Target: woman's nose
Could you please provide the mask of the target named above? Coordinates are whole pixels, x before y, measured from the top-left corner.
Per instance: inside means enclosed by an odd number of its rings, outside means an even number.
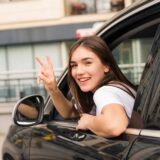
[[[77,74],[83,74],[84,72],[84,68],[82,66],[78,66],[77,69]]]

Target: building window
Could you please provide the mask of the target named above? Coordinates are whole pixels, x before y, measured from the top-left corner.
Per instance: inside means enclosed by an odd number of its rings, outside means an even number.
[[[105,13],[113,11],[118,11],[124,8],[125,6],[125,0],[65,0],[66,14],[67,15],[79,15],[83,14],[100,13]]]

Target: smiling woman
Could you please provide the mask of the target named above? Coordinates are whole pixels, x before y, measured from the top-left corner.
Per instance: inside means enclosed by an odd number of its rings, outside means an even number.
[[[80,116],[80,120],[78,122],[77,129],[87,130],[88,129],[98,135],[106,137],[113,137],[118,136],[125,131],[129,123],[133,107],[135,95],[135,90],[133,85],[129,83],[127,79],[123,75],[119,69],[108,47],[102,39],[96,36],[89,36],[91,37],[82,38],[77,41],[72,47],[70,51],[69,63],[68,68],[68,82],[75,104],[74,104],[66,99],[59,89],[58,89],[51,60],[48,56],[46,65],[39,57],[35,57],[41,66],[39,73],[38,81],[41,80],[44,82],[45,87],[48,91],[55,106],[58,112],[65,118],[74,118]]]
[[[109,71],[109,67],[106,65],[102,65],[101,61],[100,60],[97,56],[96,54],[95,54],[90,50],[82,46],[77,48],[72,56],[70,64],[72,77],[73,77],[80,88],[83,92],[87,92],[89,91],[94,92],[99,84],[99,82],[103,80],[104,76],[104,73],[106,73]]]

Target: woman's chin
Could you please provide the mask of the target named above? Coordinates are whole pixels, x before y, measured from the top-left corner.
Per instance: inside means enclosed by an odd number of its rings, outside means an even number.
[[[91,88],[85,87],[80,87],[81,91],[84,92],[88,92],[92,91]]]

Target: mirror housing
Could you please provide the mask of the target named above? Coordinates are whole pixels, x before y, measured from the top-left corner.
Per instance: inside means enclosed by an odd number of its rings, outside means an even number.
[[[14,123],[20,126],[31,126],[37,124],[38,124],[43,121],[44,107],[44,101],[42,96],[40,95],[30,95],[32,96],[27,96],[21,99],[15,104],[12,114],[12,116]]]

